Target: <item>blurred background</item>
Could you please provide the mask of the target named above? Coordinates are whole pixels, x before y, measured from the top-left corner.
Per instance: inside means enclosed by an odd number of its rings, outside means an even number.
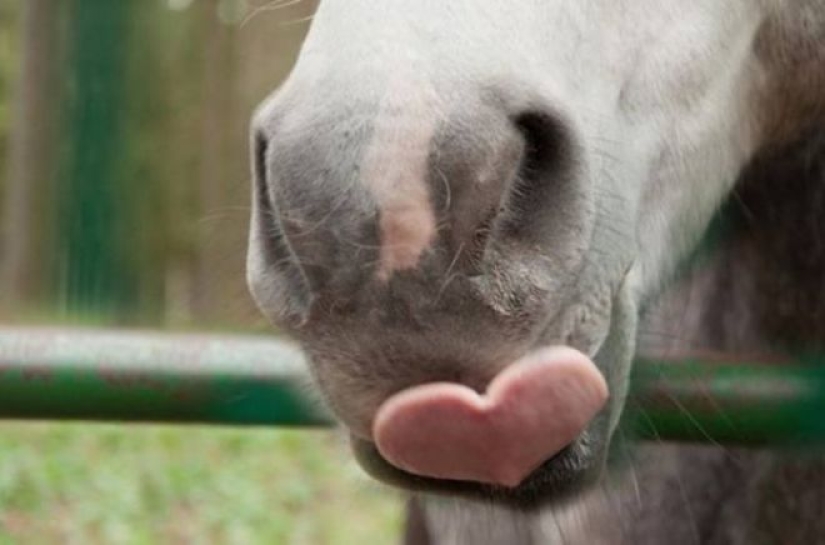
[[[244,265],[249,204],[247,125],[251,111],[289,72],[317,0],[0,0],[0,322],[7,324],[63,324],[272,334],[245,291]],[[333,544],[394,543],[400,523],[399,499],[360,474],[342,439],[330,432],[0,423],[0,544],[111,544],[202,543]]]

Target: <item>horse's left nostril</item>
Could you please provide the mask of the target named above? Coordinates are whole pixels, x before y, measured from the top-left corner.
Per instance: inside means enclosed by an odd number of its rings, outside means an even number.
[[[507,236],[531,238],[530,233],[540,228],[555,206],[564,206],[574,183],[570,171],[573,155],[567,129],[564,122],[556,115],[538,110],[529,110],[514,117],[512,121],[524,139],[524,150],[518,173],[505,199],[504,207],[508,212],[499,225]]]
[[[520,215],[524,219],[517,225],[526,226],[529,222],[523,216],[543,203],[560,198],[556,178],[562,173],[566,160],[567,146],[564,122],[553,114],[535,109],[529,110],[512,117],[512,122],[522,139],[522,149],[517,169],[504,194],[496,214],[510,209]],[[489,216],[480,226],[478,235],[489,235],[495,216]]]
[[[535,110],[525,112],[517,116],[514,120],[515,124],[524,136],[526,143],[526,150],[522,168],[528,171],[542,170],[553,167],[561,158],[564,149],[565,131],[561,121],[551,114]]]
[[[471,275],[484,274],[485,253],[489,245],[499,242],[512,246],[531,247],[550,239],[556,234],[548,229],[559,229],[558,221],[547,217],[557,210],[569,212],[575,209],[575,180],[569,167],[572,163],[572,147],[565,121],[554,113],[532,108],[513,115],[495,110],[473,121],[480,129],[473,137],[474,146],[467,145],[467,134],[445,138],[438,155],[435,173],[442,174],[450,191],[450,239],[458,268]]]

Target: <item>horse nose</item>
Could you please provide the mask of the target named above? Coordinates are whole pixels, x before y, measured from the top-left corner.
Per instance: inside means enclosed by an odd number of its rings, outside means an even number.
[[[250,289],[259,306],[270,319],[280,325],[293,326],[305,323],[313,306],[324,293],[357,293],[362,287],[364,268],[374,261],[379,242],[375,226],[375,207],[368,192],[358,181],[357,142],[363,138],[359,129],[331,119],[322,124],[312,120],[299,124],[280,117],[280,112],[276,111],[271,115],[256,117],[252,127],[252,211],[247,263],[247,278]]]
[[[501,107],[479,104],[471,108],[421,108],[413,99],[411,108],[396,100],[391,107],[317,109],[291,104],[289,111],[272,106],[253,120],[253,169],[254,199],[249,260],[250,286],[262,307],[299,323],[306,320],[313,304],[323,299],[351,299],[361,291],[388,284],[396,275],[417,274],[423,278],[442,278],[447,270],[478,275],[487,242],[499,230],[502,236],[532,237],[531,218],[543,223],[535,199],[543,199],[548,189],[528,180],[557,159],[560,123],[553,116],[532,112],[512,114]]]

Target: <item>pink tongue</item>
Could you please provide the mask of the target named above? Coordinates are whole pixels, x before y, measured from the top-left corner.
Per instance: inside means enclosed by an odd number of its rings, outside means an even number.
[[[607,401],[608,391],[604,378],[589,358],[574,349],[559,347],[541,350],[508,367],[494,379],[483,397],[467,387],[450,383],[427,384],[406,390],[391,397],[379,408],[373,426],[373,434],[378,450],[387,461],[410,473],[440,479],[472,481],[515,487],[534,470],[573,441]]]

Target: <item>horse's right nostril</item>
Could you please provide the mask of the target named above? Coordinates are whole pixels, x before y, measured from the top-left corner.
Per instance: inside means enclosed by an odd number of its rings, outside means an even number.
[[[266,185],[267,174],[266,159],[268,144],[266,136],[260,131],[254,131],[252,141],[252,166],[254,183],[259,184]]]
[[[252,137],[252,184],[253,200],[249,247],[247,261],[247,277],[251,293],[264,313],[273,321],[281,325],[298,325],[306,320],[313,297],[306,275],[288,239],[275,203],[268,161],[269,157],[269,140],[261,131],[255,130]]]

